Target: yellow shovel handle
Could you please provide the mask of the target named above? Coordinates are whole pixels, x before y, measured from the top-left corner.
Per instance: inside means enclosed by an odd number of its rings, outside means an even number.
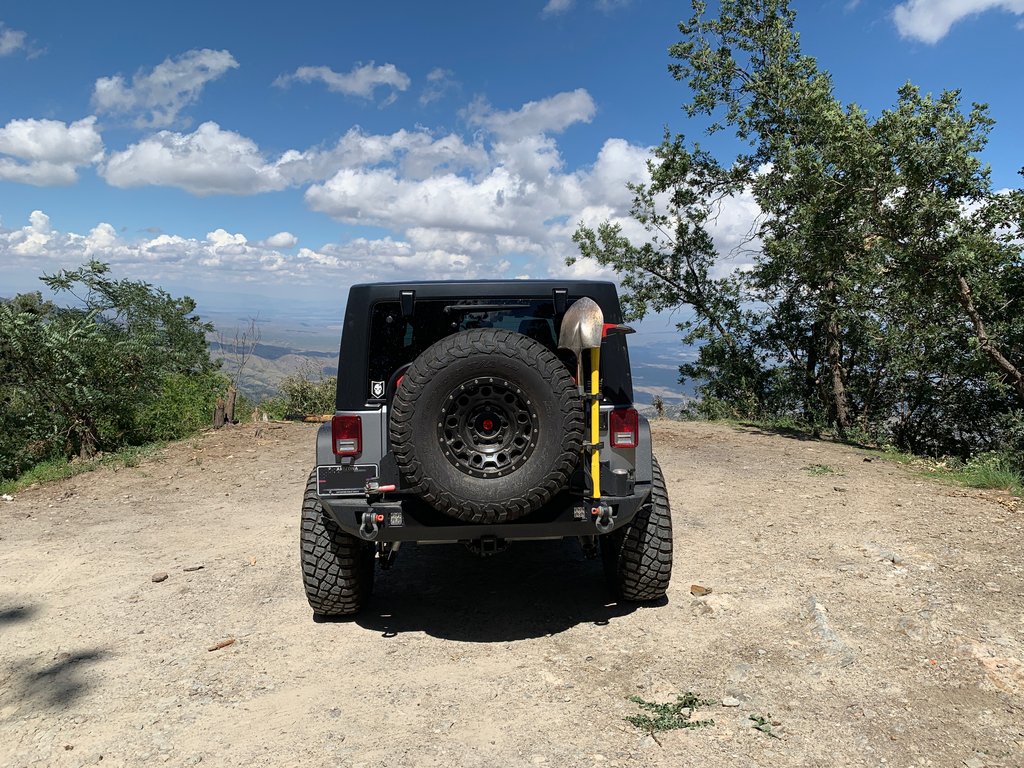
[[[591,402],[591,415],[590,419],[591,431],[591,443],[596,445],[600,438],[599,420],[600,408],[599,399],[596,397],[599,393],[600,383],[599,370],[600,348],[592,348],[590,352],[591,365],[590,378],[590,394],[595,396]],[[590,471],[592,482],[592,494],[595,501],[601,497],[600,480],[600,450],[594,446],[591,450],[591,464]]]

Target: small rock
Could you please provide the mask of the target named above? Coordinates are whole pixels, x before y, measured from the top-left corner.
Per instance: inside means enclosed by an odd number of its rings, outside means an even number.
[[[698,597],[705,596],[712,593],[712,589],[713,588],[697,584],[693,584],[690,591],[692,595]]]
[[[834,491],[841,492],[846,492],[848,489],[846,487],[840,486],[834,486]]]
[[[976,755],[974,755],[962,761],[965,767],[966,768],[986,768],[986,762]]]
[[[736,697],[728,696],[722,699],[721,704],[724,707],[739,707],[740,702]]]
[[[192,565],[183,567],[183,572],[192,572],[202,570],[205,566],[202,564],[198,564],[196,565]]]
[[[986,582],[985,585],[986,589],[992,592],[997,592],[995,593],[1001,592],[1001,587],[997,583],[993,582]]]
[[[169,574],[165,572],[156,572],[151,577],[151,581],[154,583],[159,583],[164,581],[169,578]]]
[[[3,494],[1,495],[0,496],[0,500],[4,501],[5,502],[12,502],[14,499],[11,495],[7,494]]]

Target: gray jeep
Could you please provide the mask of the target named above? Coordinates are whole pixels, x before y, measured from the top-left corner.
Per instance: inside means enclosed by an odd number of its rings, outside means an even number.
[[[634,407],[626,334],[615,286],[611,282],[519,280],[364,284],[350,288],[340,349],[335,415],[317,432],[316,465],[308,480],[302,508],[301,563],[304,587],[315,618],[357,613],[371,594],[376,563],[387,570],[404,542],[461,543],[480,555],[496,553],[515,540],[578,537],[587,556],[601,556],[609,582],[619,598],[631,601],[657,600],[667,592],[672,562],[671,518],[665,484],[652,450],[649,423]]]

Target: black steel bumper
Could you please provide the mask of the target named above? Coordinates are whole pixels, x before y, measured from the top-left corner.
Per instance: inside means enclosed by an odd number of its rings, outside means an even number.
[[[561,494],[544,507],[524,517],[511,522],[488,524],[468,524],[443,514],[416,498],[391,495],[386,501],[371,501],[364,497],[320,496],[321,503],[339,527],[351,535],[374,541],[387,542],[417,541],[422,542],[449,542],[468,541],[491,537],[509,540],[590,536],[616,529],[629,523],[649,496],[650,484],[636,484],[633,495],[618,497],[605,497],[602,501],[612,509],[613,519],[611,528],[600,531],[590,507],[582,498]],[[364,524],[367,513],[371,515],[376,532],[370,539]]]

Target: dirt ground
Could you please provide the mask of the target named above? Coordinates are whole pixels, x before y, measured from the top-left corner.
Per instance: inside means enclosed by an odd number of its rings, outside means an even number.
[[[576,542],[521,544],[498,556],[479,560],[457,546],[403,548],[392,571],[378,573],[375,595],[364,614],[350,622],[314,624],[301,588],[297,546],[300,499],[313,456],[314,426],[236,427],[177,444],[137,468],[95,472],[0,501],[0,765],[479,766],[1024,766],[1024,621],[1022,589],[1022,512],[1005,496],[945,486],[846,446],[717,425],[663,422],[654,424],[655,446],[668,480],[675,525],[675,571],[667,602],[642,608],[610,601],[598,562],[585,560]],[[686,691],[717,701],[694,715],[715,725],[649,735],[623,720],[639,711],[629,696],[665,702]],[[691,596],[693,583],[713,588],[709,596]]]

